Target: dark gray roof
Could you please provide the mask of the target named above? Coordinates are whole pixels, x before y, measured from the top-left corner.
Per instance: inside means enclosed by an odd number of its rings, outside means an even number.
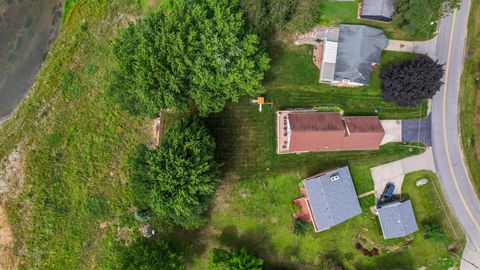
[[[361,210],[349,170],[347,166],[345,166],[336,170],[304,180],[304,184],[306,191],[312,214],[315,220],[316,227],[316,231],[322,231],[345,221],[361,213]],[[338,180],[332,181],[330,177],[334,175],[340,176]]]
[[[342,24],[340,27],[339,40],[337,52],[336,64],[334,78],[335,81],[350,80],[348,81],[364,84],[369,84],[372,67],[370,66],[374,63],[380,63],[382,51],[388,45],[388,40],[383,31],[372,27],[360,25],[348,25]]]
[[[418,230],[411,202],[412,201],[408,200],[404,202],[399,202],[387,205],[382,207],[378,209],[378,214],[383,233],[385,239],[389,239],[394,238],[403,237],[412,233]]]
[[[394,1],[396,0],[363,0],[362,4],[361,15],[362,17],[373,18],[378,17],[382,17],[387,19],[391,19],[393,15],[394,11]]]

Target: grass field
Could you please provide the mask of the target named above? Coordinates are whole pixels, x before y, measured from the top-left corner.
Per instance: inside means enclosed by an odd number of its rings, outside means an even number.
[[[16,187],[21,192],[18,198],[9,202],[8,211],[16,242],[16,247],[24,269],[63,269],[104,268],[112,259],[110,245],[117,236],[117,228],[128,227],[132,224],[131,199],[124,168],[127,159],[140,143],[146,142],[146,123],[143,119],[130,116],[121,110],[107,92],[112,70],[115,66],[110,47],[112,37],[118,24],[125,23],[126,18],[119,19],[118,13],[136,13],[137,5],[130,5],[125,1],[78,1],[62,26],[62,32],[55,46],[49,55],[28,98],[24,101],[13,116],[0,130],[0,156],[4,157],[20,144],[21,153],[25,160],[23,185]]]
[[[460,106],[461,139],[465,156],[470,170],[470,176],[476,188],[477,193],[480,197],[480,116],[478,108],[478,94],[479,84],[478,79],[480,75],[480,67],[478,64],[480,57],[480,50],[478,47],[480,40],[480,0],[473,0],[470,15],[468,26],[468,34],[466,56],[461,83]]]
[[[128,159],[147,138],[149,120],[129,115],[120,109],[107,91],[115,65],[111,51],[111,42],[119,28],[149,8],[158,8],[158,1],[77,1],[62,25],[60,38],[49,55],[29,96],[0,131],[0,157],[5,157],[18,146],[25,161],[24,180],[18,186],[19,196],[9,201],[7,208],[15,239],[16,248],[24,269],[114,269],[118,267],[115,257],[116,246],[134,235],[137,222],[133,219],[134,205],[126,174]],[[297,155],[275,155],[274,111],[290,107],[339,106],[349,115],[378,115],[382,118],[415,118],[425,114],[426,103],[417,108],[403,108],[382,101],[377,70],[370,86],[353,89],[334,88],[318,83],[318,72],[312,62],[312,47],[295,47],[288,38],[279,38],[280,34],[269,41],[272,67],[265,82],[267,101],[274,101],[262,113],[244,97],[236,104],[228,104],[222,113],[209,116],[206,121],[217,142],[217,157],[223,164],[223,178],[215,204],[209,212],[211,218],[206,228],[192,232],[180,231],[168,237],[179,245],[187,245],[192,253],[185,256],[191,267],[204,268],[207,248],[213,245],[246,246],[263,258],[269,267],[315,268],[327,256],[336,251],[340,260],[347,268],[370,269],[375,266],[385,269],[398,267],[415,268],[425,265],[432,269],[445,269],[440,263],[452,260],[445,251],[446,245],[454,240],[443,243],[422,240],[422,232],[415,233],[411,247],[375,257],[366,257],[354,248],[354,241],[359,233],[384,251],[401,246],[405,240],[382,241],[377,222],[367,209],[375,202],[372,196],[361,200],[363,215],[321,234],[314,234],[311,229],[305,236],[299,237],[292,234],[293,199],[299,196],[298,182],[305,177],[329,168],[345,165],[350,166],[358,194],[374,189],[369,167],[422,152],[420,145],[388,144],[379,151],[315,153]],[[429,218],[444,220],[439,210],[426,199],[428,194],[406,187],[406,191],[414,201],[415,210],[422,209],[417,217],[419,222]],[[410,54],[384,53],[381,65],[417,57]]]

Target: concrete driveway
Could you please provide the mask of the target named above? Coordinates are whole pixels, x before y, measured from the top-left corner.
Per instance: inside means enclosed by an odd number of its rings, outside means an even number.
[[[392,142],[421,142],[428,146],[432,146],[431,135],[431,115],[429,114],[426,118],[422,119],[408,120],[381,120],[381,124],[385,132],[385,135],[380,145],[386,144]]]
[[[382,140],[381,145],[383,145],[392,142],[401,142],[402,140],[402,120],[381,120],[381,124],[385,132],[385,136]]]
[[[376,197],[379,198],[383,192],[387,183],[391,183],[395,185],[395,189],[394,194],[398,196],[401,192],[401,188],[405,175],[412,172],[422,170],[428,170],[436,172],[434,161],[431,147],[428,147],[425,152],[421,154],[378,166],[370,169],[374,183],[374,189]]]
[[[436,37],[426,41],[413,41],[393,40],[389,39],[387,47],[386,46],[385,50],[389,51],[408,52],[422,54],[426,54],[431,57],[434,58],[436,54],[437,39]]]

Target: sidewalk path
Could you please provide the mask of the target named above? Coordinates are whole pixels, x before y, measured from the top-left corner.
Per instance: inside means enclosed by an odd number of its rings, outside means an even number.
[[[475,249],[475,248],[470,241],[467,241],[467,245],[465,247],[460,267],[461,270],[476,270],[480,269],[480,252]]]

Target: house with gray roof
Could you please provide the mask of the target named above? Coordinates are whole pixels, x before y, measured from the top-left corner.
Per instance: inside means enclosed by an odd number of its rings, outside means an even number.
[[[418,229],[411,201],[409,200],[403,202],[398,202],[382,206],[378,209],[377,209],[380,222],[383,233],[384,239],[390,239],[395,238],[404,237],[417,231]]]
[[[374,20],[379,21],[386,22],[390,22],[394,13],[395,7],[395,0],[363,0],[360,10],[360,17],[364,19]]]
[[[341,223],[358,215],[362,212],[358,200],[354,185],[350,173],[349,168],[345,166],[329,172],[314,176],[304,180],[304,186],[308,210],[315,232],[319,232]]]
[[[322,62],[320,72],[320,82],[338,86],[360,86],[369,84],[372,70],[374,66],[380,63],[382,51],[388,46],[388,40],[383,31],[379,29],[362,25],[357,25],[341,24],[337,31],[333,30],[329,30],[329,34],[323,35],[323,51]]]

